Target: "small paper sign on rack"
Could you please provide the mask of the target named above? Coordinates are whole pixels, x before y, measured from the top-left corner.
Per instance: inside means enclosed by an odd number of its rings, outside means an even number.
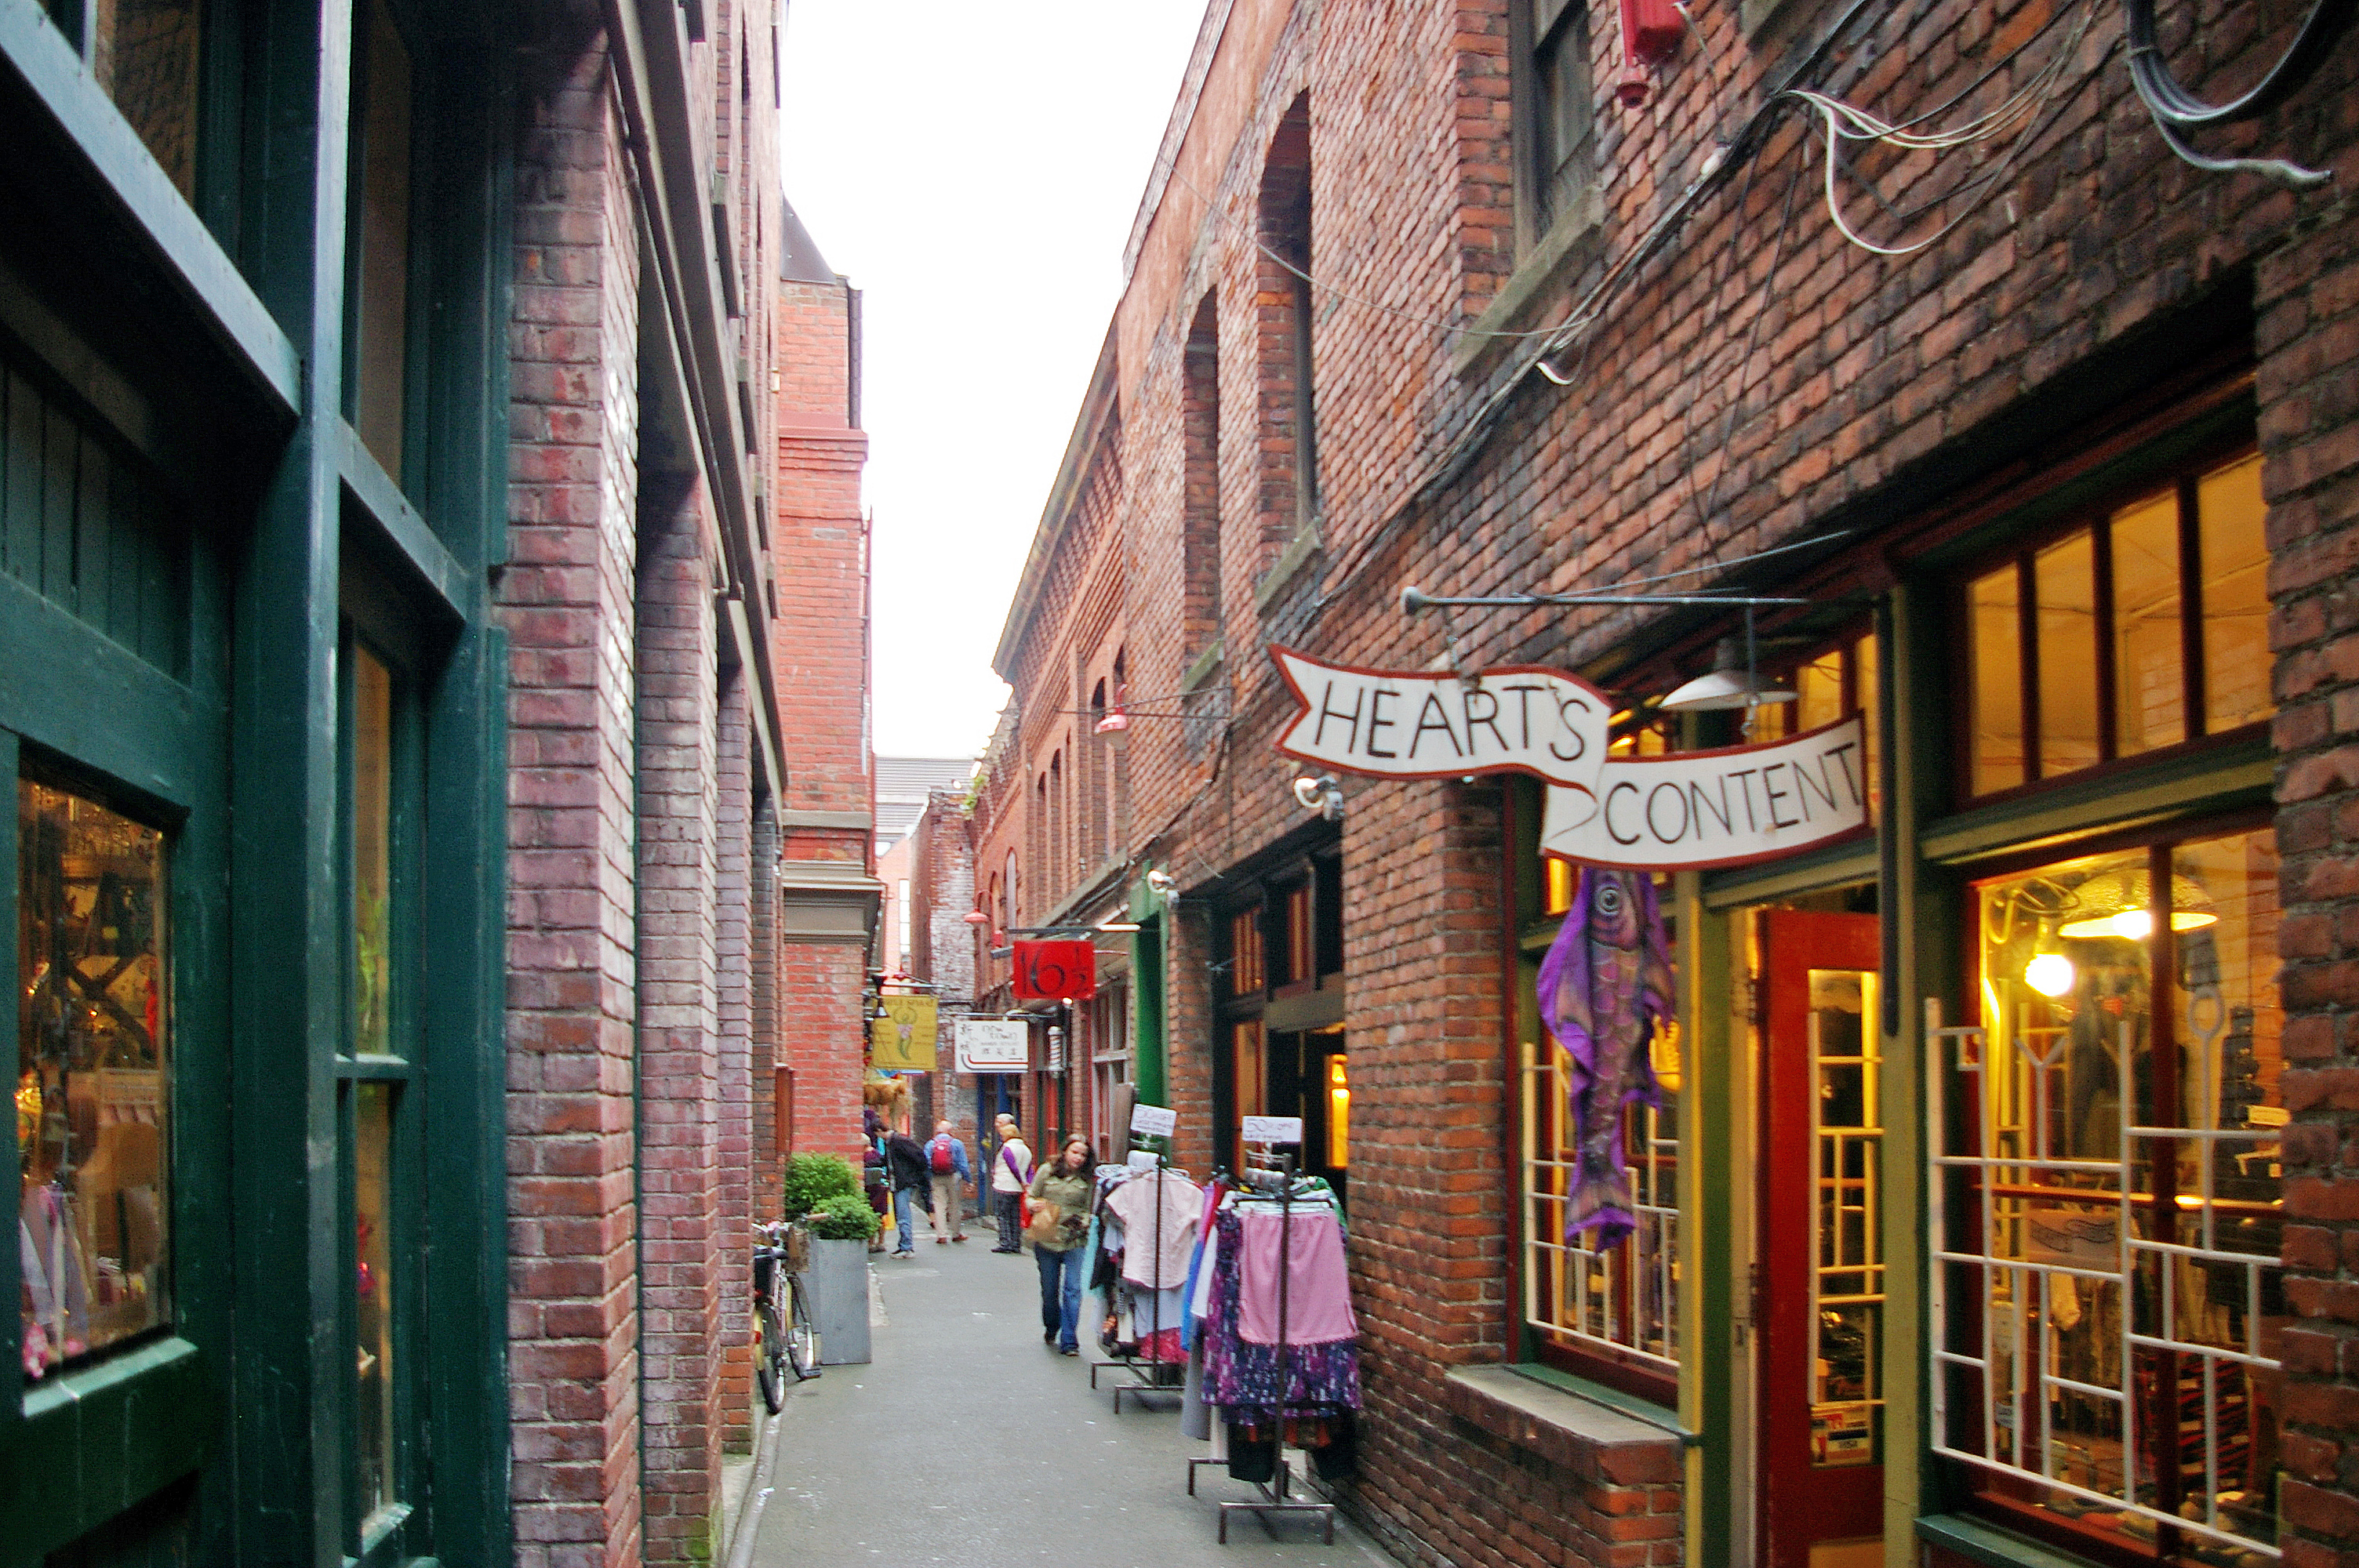
[[[1131,1112],[1130,1130],[1135,1134],[1166,1138],[1174,1136],[1178,1116],[1174,1109],[1137,1104]]]
[[[1129,1169],[1142,1172],[1156,1170],[1162,1157],[1153,1151],[1139,1150],[1130,1152],[1125,1161]]]
[[[1298,1117],[1245,1116],[1242,1119],[1242,1141],[1247,1143],[1299,1145],[1302,1141],[1303,1120]]]

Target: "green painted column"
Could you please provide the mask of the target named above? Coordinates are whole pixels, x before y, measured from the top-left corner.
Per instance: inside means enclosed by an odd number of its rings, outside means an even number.
[[[1139,1103],[1168,1107],[1166,1065],[1168,1028],[1164,964],[1164,932],[1161,901],[1143,880],[1134,882],[1130,890],[1130,915],[1142,928],[1132,936],[1132,971],[1134,978],[1134,1083]]]

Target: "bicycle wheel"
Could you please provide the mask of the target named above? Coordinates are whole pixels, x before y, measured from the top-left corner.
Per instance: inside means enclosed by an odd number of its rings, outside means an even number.
[[[762,1301],[756,1312],[759,1341],[756,1347],[756,1363],[758,1384],[766,1411],[775,1415],[783,1406],[787,1336],[778,1320],[774,1293]]]
[[[799,1277],[789,1276],[790,1305],[785,1345],[786,1357],[799,1381],[821,1377],[820,1357],[820,1337],[809,1308],[806,1295]]]

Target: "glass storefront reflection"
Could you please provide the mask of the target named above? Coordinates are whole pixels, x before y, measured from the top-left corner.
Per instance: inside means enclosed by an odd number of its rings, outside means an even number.
[[[167,1153],[170,1103],[168,1000],[164,980],[163,836],[78,794],[20,780],[16,955],[21,995],[16,1108],[21,1186],[19,1238],[24,1372],[30,1380],[169,1321],[169,1215]]]

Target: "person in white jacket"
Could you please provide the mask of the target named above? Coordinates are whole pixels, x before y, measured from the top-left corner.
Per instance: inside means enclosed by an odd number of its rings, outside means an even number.
[[[997,1253],[1020,1253],[1021,1209],[1023,1195],[1035,1172],[1031,1153],[1014,1118],[1003,1112],[996,1119],[995,1131],[1000,1144],[991,1162],[991,1211],[997,1224],[998,1240],[993,1250]]]

